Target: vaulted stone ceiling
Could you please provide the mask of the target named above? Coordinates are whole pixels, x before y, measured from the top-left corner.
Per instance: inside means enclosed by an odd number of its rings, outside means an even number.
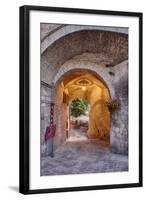
[[[52,24],[46,23],[41,23],[40,25],[41,33],[40,31],[41,43],[41,53],[43,53],[48,47],[49,46],[54,42],[60,38],[71,33],[76,32],[83,30],[89,30],[104,31],[120,33],[126,34],[127,36],[128,32],[128,28],[126,27],[116,27],[106,26],[88,25],[82,25],[64,24],[58,24],[50,23]]]
[[[46,74],[46,73],[52,77],[56,74],[60,67],[67,61],[73,58],[75,58],[78,60],[84,60],[87,62],[89,61],[109,67],[114,66],[123,61],[128,59],[128,35],[123,33],[109,32],[93,30],[83,30],[81,31],[75,32],[67,35],[54,42],[53,44],[48,47],[46,51],[42,54],[41,59],[41,66],[42,66],[41,70],[44,75]]]
[[[106,58],[110,58],[110,63],[108,64],[115,65],[127,59],[128,57],[128,37],[126,34],[110,32],[99,31],[91,30],[93,31],[85,30],[69,34],[61,38],[48,47],[46,51],[45,51],[43,55],[43,59],[47,59],[49,63],[55,67],[57,67],[61,66],[64,62],[73,57],[79,55],[83,53],[90,53],[99,54],[101,55],[104,61],[104,57]]]
[[[81,97],[87,100],[91,103],[89,104],[94,104],[97,100],[98,99],[103,98],[103,94],[105,99],[107,97],[105,96],[106,94],[108,99],[109,97],[108,90],[103,82],[96,77],[95,74],[87,71],[82,71],[78,70],[74,72],[73,73],[71,72],[67,74],[63,77],[62,78],[61,84],[63,88],[64,92],[68,97],[68,100],[72,100],[76,98]]]

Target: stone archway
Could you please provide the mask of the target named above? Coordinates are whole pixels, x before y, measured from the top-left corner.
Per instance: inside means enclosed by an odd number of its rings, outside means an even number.
[[[60,67],[58,71],[54,77],[52,81],[52,85],[55,85],[64,74],[70,71],[76,70],[78,69],[83,70],[87,70],[95,73],[98,78],[102,81],[103,81],[105,85],[109,88],[109,92],[112,99],[113,98],[115,97],[115,92],[114,88],[112,84],[113,81],[112,78],[109,73],[110,70],[106,67],[103,65],[99,65],[101,64],[94,63],[90,61],[79,60],[75,57],[76,58],[71,59],[66,62]]]
[[[48,84],[49,88],[44,90],[49,93],[48,97],[51,92],[60,78],[64,74],[69,70],[80,68],[93,71],[101,78],[108,87],[110,92],[111,98],[118,98],[121,104],[121,109],[112,115],[112,121],[110,138],[111,142],[112,150],[117,153],[127,154],[128,152],[128,107],[127,108],[128,101],[127,92],[128,70],[127,66],[128,52],[128,37],[127,33],[117,31],[117,28],[109,30],[100,30],[100,26],[96,31],[91,26],[91,30],[84,26],[82,30],[77,30],[73,26],[73,32],[67,28],[67,32],[63,35],[59,33],[59,29],[55,30],[42,41],[41,46],[47,41],[52,41],[49,43],[45,43],[45,48],[42,52],[41,59],[41,82]],[[42,139],[45,131],[45,125],[42,125]],[[55,40],[51,37],[55,34],[59,36]],[[43,122],[48,120],[49,114],[44,121],[44,115],[42,118]],[[64,105],[64,109],[66,109]],[[60,122],[60,126],[62,126]]]
[[[101,76],[101,75],[94,70],[90,68],[88,68],[88,65],[84,65],[87,67],[81,68],[74,68],[73,66],[66,69],[66,72],[62,70],[62,68],[65,68],[65,64],[61,69],[61,71],[55,76],[57,76],[54,80],[53,85],[54,83],[54,87],[52,89],[52,99],[56,106],[55,113],[56,113],[55,118],[56,124],[57,126],[56,135],[54,139],[54,149],[58,148],[66,139],[66,128],[67,108],[68,104],[66,103],[70,100],[64,100],[63,98],[65,88],[64,87],[64,83],[63,81],[67,82],[66,79],[70,79],[70,82],[75,80],[73,78],[75,73],[79,73],[76,75],[81,76],[82,76],[82,72],[84,74],[84,78],[86,77],[84,73],[87,73],[89,79],[89,75],[93,75],[93,77],[90,77],[93,81],[94,77],[97,79],[98,86],[101,86],[96,88],[94,84],[91,90],[91,86],[90,85],[90,90],[86,91],[86,95],[80,94],[82,93],[73,94],[73,96],[67,97],[71,100],[77,97],[84,97],[88,95],[87,99],[90,103],[91,105],[91,109],[89,115],[89,120],[88,137],[92,139],[105,139],[109,138],[110,134],[111,121],[110,118],[110,113],[105,102],[111,99],[110,89],[109,91],[108,85]],[[114,95],[114,89],[112,92],[113,92]]]
[[[71,25],[51,24],[51,26],[48,31],[48,29],[47,24],[41,24],[41,28],[42,28],[45,34],[42,34],[41,37],[42,42],[41,45],[41,53],[43,53],[48,47],[49,46],[57,40],[69,34],[80,31],[87,30],[92,31],[90,30],[102,31],[113,32],[125,34],[128,34],[127,29],[128,28],[118,28],[110,27],[92,26],[75,25]]]

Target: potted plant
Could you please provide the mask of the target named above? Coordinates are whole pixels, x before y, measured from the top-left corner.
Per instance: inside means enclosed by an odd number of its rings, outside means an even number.
[[[113,100],[108,100],[110,101],[106,102],[106,106],[107,105],[110,112],[112,112],[118,109],[119,109],[120,105],[119,101],[116,99],[111,99]]]

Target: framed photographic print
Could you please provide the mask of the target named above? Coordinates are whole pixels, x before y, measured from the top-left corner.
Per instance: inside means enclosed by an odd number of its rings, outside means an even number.
[[[20,192],[24,194],[90,190],[131,187],[138,187],[142,186],[142,13],[130,12],[64,8],[33,6],[22,6],[20,9]]]

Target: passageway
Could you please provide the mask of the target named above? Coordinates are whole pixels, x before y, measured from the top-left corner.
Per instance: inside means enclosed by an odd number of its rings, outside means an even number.
[[[104,82],[104,81],[100,79],[97,75],[89,70],[75,69],[77,70],[72,70],[66,73],[61,77],[53,90],[54,94],[53,100],[56,106],[55,114],[56,128],[56,134],[54,138],[54,142],[55,150],[67,140],[71,141],[75,140],[100,139],[109,140],[111,122],[110,121],[110,113],[106,103],[111,99],[110,94],[108,88]]]

